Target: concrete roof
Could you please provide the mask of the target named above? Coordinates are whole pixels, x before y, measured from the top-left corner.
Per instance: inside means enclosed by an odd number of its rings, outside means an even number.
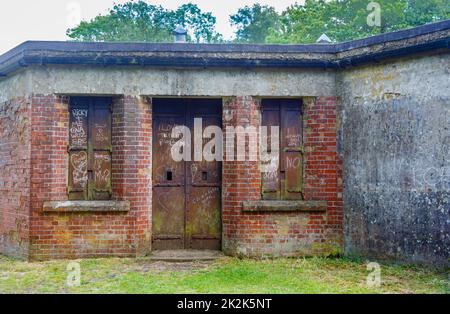
[[[0,76],[7,76],[23,67],[34,65],[81,65],[104,66],[152,66],[175,67],[254,67],[309,68],[340,68],[378,61],[388,58],[399,57],[428,51],[441,50],[448,52],[450,35],[450,20],[426,25],[415,28],[379,35],[363,39],[334,44],[284,45],[207,44],[177,43],[128,43],[29,41],[23,43],[4,54],[0,58]]]

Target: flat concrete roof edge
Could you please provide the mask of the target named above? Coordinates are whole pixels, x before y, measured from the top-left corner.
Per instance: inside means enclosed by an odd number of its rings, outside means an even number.
[[[440,22],[352,41],[334,44],[288,45],[279,45],[215,44],[171,43],[126,43],[92,42],[27,41],[0,56],[0,76],[6,76],[20,68],[30,65],[58,64],[65,65],[82,65],[119,66],[123,65],[146,66],[197,67],[247,67],[336,68],[360,64],[385,58],[405,55],[432,50],[449,48],[449,41],[450,19]],[[373,54],[367,53],[337,58],[337,54],[365,48],[414,38],[438,32],[446,32],[442,38],[434,38],[404,47],[399,47],[382,49]]]

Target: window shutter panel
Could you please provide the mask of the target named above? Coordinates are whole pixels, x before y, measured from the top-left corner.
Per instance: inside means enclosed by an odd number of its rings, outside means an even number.
[[[263,162],[267,169],[261,173],[262,183],[262,199],[269,200],[276,200],[280,198],[280,167],[279,163],[280,161],[279,156],[277,160],[265,161]],[[268,155],[270,155],[272,146],[271,141],[271,126],[280,127],[280,111],[278,102],[274,100],[269,101],[271,102],[262,102],[262,121],[261,125],[267,127],[267,138],[266,142]],[[277,149],[279,150],[279,146]]]
[[[112,154],[111,131],[112,118],[111,115],[111,100],[106,98],[71,97],[69,129],[69,173],[68,192],[70,200],[103,200],[110,199],[112,194],[111,175],[111,160]]]
[[[285,100],[287,101],[282,101],[281,109],[282,131],[281,129],[282,136],[281,140],[282,150],[282,169],[285,173],[284,177],[283,192],[283,198],[287,200],[297,200],[302,199],[303,169],[302,125],[301,104],[299,101]]]
[[[69,154],[69,173],[68,192],[70,200],[83,200],[88,198],[88,158],[89,114],[89,104],[86,102],[81,100],[79,101],[73,101],[70,108],[69,137],[69,146],[68,150]]]
[[[267,148],[270,150],[271,145],[270,140],[270,126],[279,126],[280,137],[279,158],[275,162],[277,167],[270,171],[261,173],[262,183],[262,199],[269,200],[298,200],[303,198],[302,192],[303,180],[303,134],[302,111],[301,113],[302,104],[301,100],[284,99],[284,100],[268,99],[262,101],[262,126],[268,127],[268,133]],[[262,161],[266,165],[269,163]]]
[[[100,98],[95,100],[92,109],[91,135],[92,153],[91,151],[92,168],[91,189],[90,194],[92,199],[101,200],[110,199],[112,194],[111,173],[112,175],[111,163],[112,159],[111,128],[112,119],[111,114],[111,106],[109,100]]]

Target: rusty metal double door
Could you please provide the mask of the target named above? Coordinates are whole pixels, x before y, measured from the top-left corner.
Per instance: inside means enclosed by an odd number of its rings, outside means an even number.
[[[153,99],[153,220],[152,248],[156,250],[179,249],[221,249],[221,161],[206,161],[202,155],[202,160],[194,160],[195,141],[201,141],[201,145],[196,144],[203,149],[211,139],[195,136],[194,127],[194,118],[202,118],[202,132],[209,126],[221,126],[221,100],[201,99]],[[191,160],[175,161],[172,155],[172,147],[182,138],[172,138],[172,129],[177,126],[186,126],[191,132]],[[183,149],[187,149],[186,145]]]

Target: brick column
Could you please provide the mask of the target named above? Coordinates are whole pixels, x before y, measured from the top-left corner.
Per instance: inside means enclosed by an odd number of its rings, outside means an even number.
[[[305,144],[305,200],[327,200],[327,210],[326,215],[317,215],[311,223],[323,230],[323,249],[328,251],[334,247],[338,249],[343,247],[343,172],[342,159],[338,152],[337,141],[338,137],[337,98],[333,96],[322,96],[324,97],[310,98],[305,99]]]
[[[67,200],[67,184],[68,156],[67,151],[69,135],[69,121],[68,98],[54,95],[36,95],[32,95],[31,142],[31,218],[30,239],[31,245],[30,258],[39,260],[55,258],[75,257],[75,248],[70,246],[71,236],[69,218],[62,215],[47,215],[43,213],[43,203],[47,201]]]
[[[144,98],[129,96],[125,96],[120,98],[116,98],[113,103],[113,170],[112,168],[113,175],[112,179],[113,185],[113,197],[118,200],[128,200],[131,204],[131,212],[135,217],[135,226],[132,232],[135,239],[135,247],[137,255],[144,255],[151,251],[151,167],[152,123],[151,102]]]
[[[237,255],[241,254],[245,255],[250,254],[246,250],[247,245],[242,245],[243,241],[249,243],[251,240],[252,226],[251,222],[242,213],[242,202],[250,200],[259,200],[261,193],[261,181],[259,161],[248,161],[248,139],[246,142],[247,161],[242,161],[232,160],[227,160],[226,151],[227,138],[231,135],[227,131],[227,127],[235,127],[240,126],[244,127],[252,126],[258,128],[260,124],[259,103],[254,98],[247,96],[243,97],[236,97],[224,99],[223,111],[224,152],[222,194],[223,250],[226,254]],[[236,149],[236,139],[234,146]]]

